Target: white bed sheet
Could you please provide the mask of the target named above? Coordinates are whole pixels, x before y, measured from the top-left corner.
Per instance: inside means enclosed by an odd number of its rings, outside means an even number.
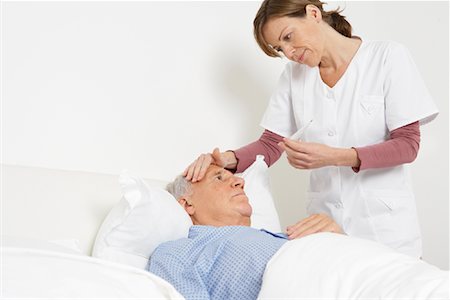
[[[173,286],[159,277],[140,269],[106,261],[88,256],[38,249],[14,247],[2,247],[1,251],[2,259],[2,299],[19,298],[25,298],[29,297],[49,299],[76,298],[114,298],[131,299],[135,298],[156,299],[184,299]]]
[[[449,300],[449,273],[427,263],[394,251],[380,244],[371,241],[330,233],[319,233],[286,243],[275,255],[268,264],[264,275],[262,288],[259,295],[260,299],[362,299],[444,299]]]

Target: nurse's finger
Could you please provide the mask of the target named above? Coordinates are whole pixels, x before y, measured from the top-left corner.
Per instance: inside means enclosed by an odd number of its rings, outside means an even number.
[[[188,171],[188,174],[186,178],[187,179],[193,182],[196,177],[198,173],[197,173],[203,160],[203,154],[202,154],[192,163]]]
[[[306,223],[317,217],[317,214],[314,214],[310,216],[301,220],[294,224],[289,226],[287,226],[286,230],[287,234],[289,234],[293,232],[298,228],[302,226]]]
[[[310,217],[303,219],[294,224],[290,225],[286,227],[286,233],[288,234],[294,231],[294,229],[298,227],[299,226],[300,226],[308,221],[311,217],[310,215]]]
[[[305,152],[305,147],[304,147],[307,143],[304,142],[300,140],[292,140],[288,138],[284,138],[283,141],[287,149],[291,149],[295,151]]]
[[[339,229],[333,224],[331,223],[329,223],[325,225],[316,232],[328,232],[337,233],[341,233]]]
[[[288,156],[287,159],[289,163],[290,164],[294,167],[300,169],[308,169],[310,167],[310,163],[302,161],[302,160],[297,159],[293,159],[293,158]]]
[[[292,145],[294,144],[288,145],[287,143],[283,142],[279,142],[277,145],[283,150],[285,151],[294,152],[298,152],[299,146],[297,145]],[[297,141],[293,142],[296,143],[300,143]]]
[[[288,151],[293,152],[291,151],[295,151],[294,147],[292,145],[290,146],[287,145],[287,141],[282,141],[277,144],[282,150],[283,150],[287,152]]]
[[[305,151],[301,145],[297,147],[289,147],[289,146],[285,144],[284,150],[288,156],[295,157],[303,157],[306,155],[308,155],[309,157],[310,153],[306,151]]]
[[[309,223],[310,226],[306,227],[306,226],[296,231],[287,238],[291,239],[300,238],[314,233],[321,232],[321,229],[325,227],[327,224],[327,220],[322,219],[318,219],[315,223]]]
[[[316,215],[303,224],[294,228],[288,236],[289,239],[294,239],[308,234],[313,233],[317,230],[323,227],[322,225],[318,225],[324,220],[321,217]]]
[[[308,154],[303,153],[299,152],[286,152],[287,156],[287,158],[293,161],[296,161],[308,163],[312,162],[311,156]]]
[[[198,173],[193,182],[201,181],[206,173],[206,172],[208,168],[211,163],[211,162],[208,158],[204,158],[203,162],[200,166],[198,170]]]
[[[277,144],[279,148],[283,151],[286,151],[286,144],[285,146],[284,142],[280,142]]]
[[[192,182],[196,182],[201,180],[203,177],[205,173],[211,162],[211,156],[208,152],[207,154],[203,154],[199,157],[195,166],[194,167],[194,171],[193,175]]]
[[[305,155],[304,153],[300,152],[295,149],[290,148],[285,146],[283,150],[285,151],[287,156],[290,157],[295,157],[299,154],[301,154]]]
[[[307,228],[320,221],[320,217],[318,214],[314,214],[300,221],[293,225],[288,228],[288,231],[292,233],[296,231],[299,231]]]
[[[187,177],[189,169],[191,165],[190,165],[183,171],[182,175],[185,177]]]
[[[192,177],[194,173],[195,164],[197,163],[197,158],[195,161],[191,163],[185,171],[184,173],[185,173],[186,180],[191,181],[192,179]]]
[[[321,227],[320,232],[326,232],[341,233],[342,235],[343,231],[341,228],[334,220],[330,219],[329,219],[327,224],[322,228]]]
[[[343,231],[341,227],[330,217],[329,216],[324,214],[320,214],[323,221],[320,224],[324,225],[320,228],[319,229],[318,227],[316,232],[326,232],[343,233]]]
[[[221,167],[225,167],[226,164],[222,153],[220,152],[219,148],[215,148],[212,153],[212,156],[214,163],[215,164]]]
[[[328,215],[320,213],[321,214],[316,214],[311,216],[311,220],[296,229],[291,235],[293,237],[302,237],[306,235],[314,233],[319,232],[331,224],[335,224],[337,225]]]

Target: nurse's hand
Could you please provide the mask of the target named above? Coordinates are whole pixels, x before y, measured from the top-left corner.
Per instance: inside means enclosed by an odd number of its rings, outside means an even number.
[[[237,164],[237,160],[233,152],[229,151],[221,153],[219,149],[215,148],[212,153],[206,153],[202,154],[192,163],[187,167],[183,173],[187,180],[194,182],[200,181],[204,176],[209,166],[212,164],[218,165],[218,166],[231,169],[235,168]]]
[[[360,163],[355,149],[334,148],[323,144],[297,141],[285,138],[278,145],[286,152],[289,163],[294,167],[300,169],[313,169],[328,166],[344,166],[359,167]]]
[[[339,225],[332,219],[328,216],[324,214],[314,214],[306,218],[293,225],[287,227],[287,231],[288,239],[290,240],[303,237],[315,233],[322,232],[326,232],[343,233],[343,231]]]

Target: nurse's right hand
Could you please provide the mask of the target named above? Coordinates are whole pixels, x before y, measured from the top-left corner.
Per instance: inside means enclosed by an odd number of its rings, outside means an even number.
[[[200,181],[204,176],[209,166],[213,164],[226,168],[232,169],[236,167],[237,161],[233,151],[229,151],[221,153],[219,149],[215,148],[212,153],[206,153],[202,154],[192,163],[187,167],[183,173],[187,180],[194,182]]]

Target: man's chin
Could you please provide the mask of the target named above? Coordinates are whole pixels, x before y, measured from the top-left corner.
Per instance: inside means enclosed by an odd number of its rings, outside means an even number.
[[[252,214],[252,207],[248,204],[245,206],[243,206],[239,208],[239,211],[242,216],[245,216],[250,218]]]

